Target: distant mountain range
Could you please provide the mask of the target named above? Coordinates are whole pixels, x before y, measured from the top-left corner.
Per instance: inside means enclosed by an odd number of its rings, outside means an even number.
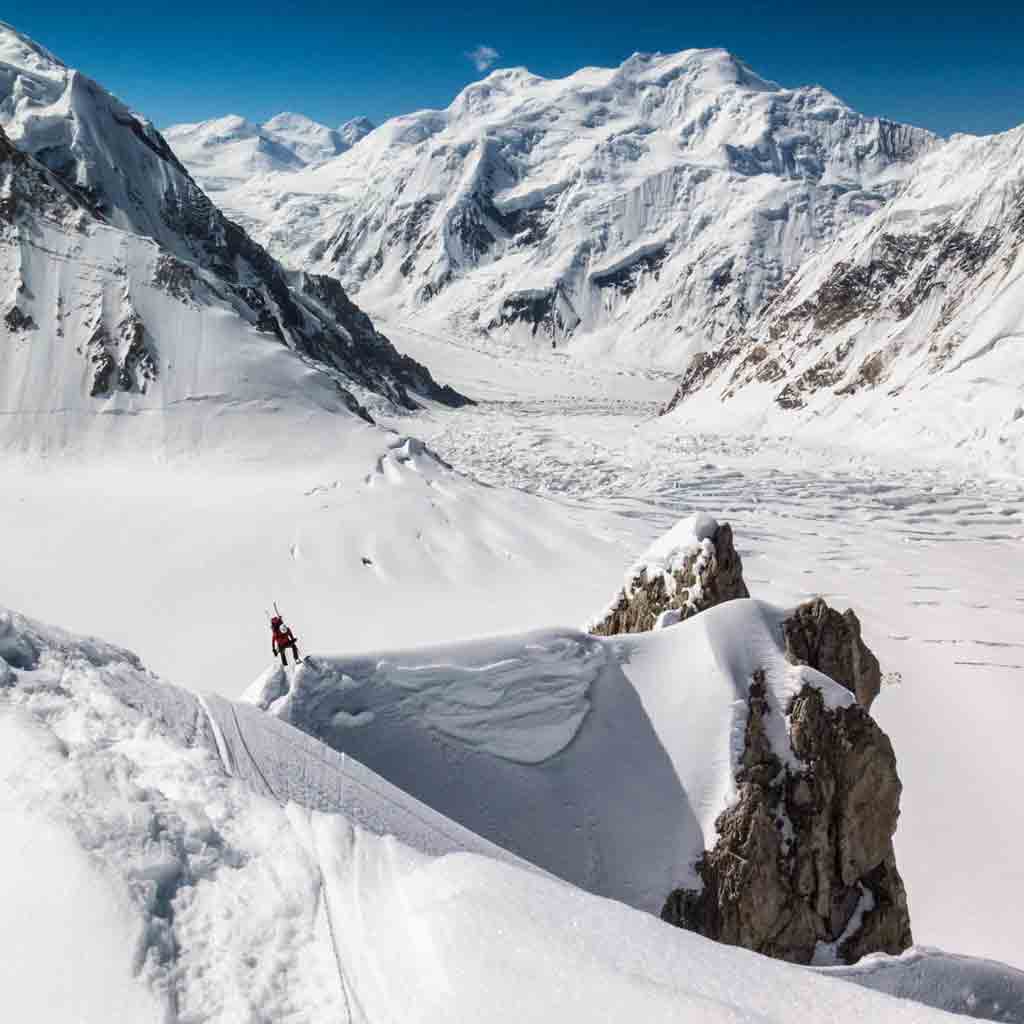
[[[637,55],[616,69],[585,69],[562,80],[545,80],[522,69],[500,70],[466,88],[446,110],[420,112],[388,121],[353,149],[314,167],[245,182],[220,197],[283,262],[333,275],[371,304],[423,311],[518,344],[569,347],[674,368],[740,329],[769,301],[811,254],[883,205],[898,191],[916,160],[940,142],[927,131],[861,116],[822,88],[785,89],[761,78],[725,50],[694,50],[672,55]]]
[[[372,309],[434,322],[436,329],[529,348],[542,347],[678,371],[683,379],[668,409],[696,427],[824,434],[875,444],[951,452],[1024,473],[1024,395],[1019,384],[1024,326],[1024,127],[998,136],[939,138],[924,130],[858,114],[821,87],[782,88],[722,50],[693,50],[671,55],[636,55],[615,69],[588,68],[560,80],[546,80],[521,69],[500,70],[469,86],[445,110],[428,110],[389,120],[354,148],[316,165],[247,181],[220,194],[221,201],[284,263],[336,278]]]
[[[248,180],[257,175],[282,171],[293,171],[317,164],[345,152],[376,127],[365,117],[354,118],[337,128],[330,128],[300,114],[284,112],[261,124],[255,124],[235,114],[194,124],[173,125],[162,134],[205,191],[215,192]]]
[[[29,331],[70,333],[92,367],[75,386],[92,400],[138,372],[140,321],[153,368],[183,365],[166,336],[181,315],[145,306],[154,282],[194,280],[175,300],[208,308],[226,301],[233,314],[203,319],[204,329],[251,331],[331,370],[356,407],[362,390],[412,408],[416,394],[459,400],[382,338],[346,293],[373,310],[483,340],[678,371],[682,382],[667,408],[693,425],[789,433],[806,427],[878,443],[955,447],[1023,472],[1024,397],[1018,384],[1024,323],[1024,128],[988,138],[941,139],[924,130],[860,115],[821,87],[782,88],[721,49],[634,56],[615,69],[586,68],[562,80],[546,80],[521,69],[499,70],[463,90],[445,110],[420,111],[374,127],[363,118],[334,129],[289,112],[258,126],[234,116],[170,129],[165,137],[91,81],[11,29],[0,32],[0,123],[12,147],[7,172],[25,174],[18,153],[34,159],[34,202],[56,181],[82,230],[40,208],[35,219],[62,236],[31,247],[27,198],[6,233],[6,336],[16,354],[2,373],[26,374],[18,359],[53,360],[16,342]],[[83,278],[86,256],[109,277],[103,288]],[[190,325],[180,343],[191,351],[197,329]],[[39,388],[57,387],[46,368]],[[27,393],[14,375],[8,393]]]

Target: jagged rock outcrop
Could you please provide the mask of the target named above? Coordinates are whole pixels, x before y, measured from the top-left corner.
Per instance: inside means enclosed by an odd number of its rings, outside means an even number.
[[[787,658],[796,664],[805,664],[820,671],[853,692],[862,706],[868,710],[881,688],[881,669],[877,658],[862,640],[860,622],[852,608],[840,614],[819,597],[798,606],[783,624],[783,633]]]
[[[737,776],[739,799],[717,819],[718,840],[697,865],[703,889],[672,891],[661,913],[664,920],[718,940],[796,963],[853,961],[870,952],[899,953],[913,944],[905,890],[895,863],[892,839],[897,824],[901,786],[890,740],[860,705],[829,706],[823,692],[808,682],[785,710],[769,705],[763,672],[757,672],[751,686],[743,756]],[[784,713],[789,749],[780,754],[769,738],[779,732],[771,717]]]
[[[891,742],[867,712],[882,682],[878,660],[862,640],[859,620],[851,609],[841,614],[818,597],[779,617],[777,640],[790,664],[818,670],[854,695],[858,703],[804,675],[800,691],[783,707],[759,668],[750,685],[742,754],[736,766],[737,799],[716,820],[717,839],[697,863],[701,889],[680,888],[669,894],[662,911],[663,919],[718,940],[798,963],[854,961],[871,952],[899,953],[912,943],[905,890],[895,862],[892,840],[898,820],[901,785]],[[649,630],[675,623],[730,599],[748,596],[730,526],[699,513],[682,521],[652,547],[632,569],[628,584],[592,631],[606,635]]]
[[[720,524],[706,514],[698,514],[682,521],[655,544],[631,570],[629,580],[606,613],[591,626],[591,632],[600,635],[641,632],[674,624],[725,601],[749,596],[742,574],[742,561],[734,546],[731,526],[727,523]]]
[[[607,611],[589,627],[598,636],[640,632],[673,625],[722,602],[750,596],[743,579],[741,558],[735,548],[731,526],[702,513],[682,521],[648,550],[630,570],[628,581]],[[809,665],[849,689],[867,711],[881,689],[881,669],[877,657],[863,641],[859,619],[851,608],[840,614],[819,597],[799,605],[782,624],[786,656],[794,664]]]

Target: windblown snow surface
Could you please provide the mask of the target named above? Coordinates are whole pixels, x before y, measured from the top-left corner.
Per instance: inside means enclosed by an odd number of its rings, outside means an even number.
[[[0,893],[16,943],[6,945],[0,966],[5,1011],[12,1019],[106,1021],[481,1021],[620,1020],[631,1013],[649,1021],[948,1020],[939,1010],[701,939],[529,867],[390,785],[370,770],[265,714],[215,697],[207,701],[157,680],[123,649],[75,637],[5,612],[0,615],[0,733],[0,814],[6,827]],[[995,986],[992,966],[961,962],[953,1003],[991,1010],[993,992],[1021,999],[1011,970]],[[884,965],[895,977],[909,964],[944,960],[925,952]],[[1012,1020],[1015,1006],[1001,1001],[996,1019]],[[677,645],[693,639],[695,630],[675,630]],[[659,647],[673,631],[650,638]]]

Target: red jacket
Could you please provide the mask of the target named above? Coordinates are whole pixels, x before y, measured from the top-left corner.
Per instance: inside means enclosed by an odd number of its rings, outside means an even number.
[[[272,645],[275,654],[296,644],[296,639],[294,635],[287,626],[282,626],[278,627],[272,627]]]

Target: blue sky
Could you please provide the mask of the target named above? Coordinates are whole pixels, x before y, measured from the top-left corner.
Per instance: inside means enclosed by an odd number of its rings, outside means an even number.
[[[344,2],[176,2],[160,6],[109,0],[99,5],[50,0],[5,0],[1,17],[89,74],[161,126],[235,112],[260,121],[282,110],[297,110],[331,125],[363,113],[376,121],[414,109],[446,106],[461,87],[481,75],[468,55],[481,46],[497,52],[496,66],[523,65],[544,76],[561,76],[585,65],[616,65],[633,52],[722,45],[748,62],[759,73],[787,85],[821,83],[861,112],[915,123],[942,133],[999,131],[1024,121],[1024,0],[1017,3],[860,2],[837,5],[778,2],[650,2],[642,4],[593,0],[513,0],[506,4],[417,3],[403,0],[347,6]]]

